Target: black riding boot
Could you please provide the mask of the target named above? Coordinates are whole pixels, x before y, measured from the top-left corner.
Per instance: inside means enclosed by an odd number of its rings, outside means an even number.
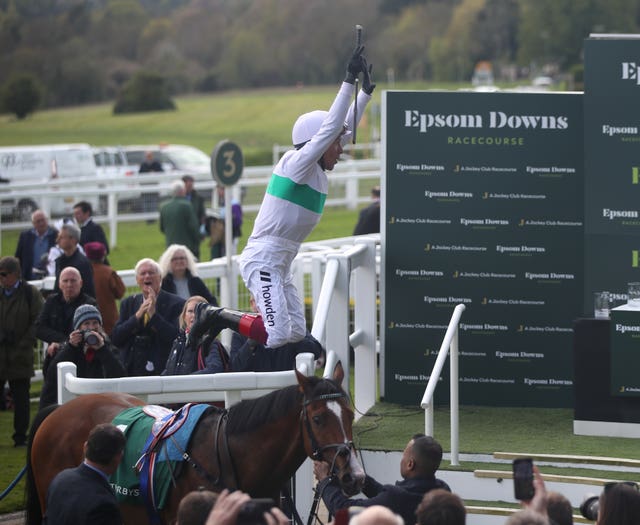
[[[211,338],[215,338],[223,329],[228,328],[257,341],[262,344],[266,344],[267,338],[267,334],[263,324],[262,317],[258,314],[251,314],[221,307],[215,307],[206,303],[198,303],[195,307],[195,319],[189,333],[189,339],[188,344],[194,341],[198,341],[207,332]]]

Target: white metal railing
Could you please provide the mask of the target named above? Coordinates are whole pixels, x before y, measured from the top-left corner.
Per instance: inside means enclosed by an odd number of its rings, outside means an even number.
[[[76,365],[70,362],[62,362],[57,364],[57,395],[58,403],[62,404],[80,395],[92,393],[122,392],[137,396],[149,403],[224,402],[227,408],[243,399],[259,397],[273,390],[296,384],[297,380],[294,371],[270,372],[234,372],[218,374],[205,374],[174,376],[124,377],[118,378],[99,379],[77,378],[76,373]],[[296,369],[308,377],[315,373],[314,355],[310,353],[301,353],[296,356]]]
[[[431,373],[430,377],[420,404],[421,408],[425,410],[425,434],[433,437],[434,427],[433,421],[434,411],[433,399],[435,390],[448,354],[450,354],[450,402],[451,466],[459,466],[459,390],[458,386],[459,376],[458,364],[459,358],[458,344],[459,340],[459,324],[461,316],[465,309],[465,304],[458,304],[454,310]]]

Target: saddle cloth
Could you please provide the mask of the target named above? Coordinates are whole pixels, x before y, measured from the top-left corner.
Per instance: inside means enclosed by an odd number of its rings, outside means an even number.
[[[123,458],[117,470],[111,477],[111,484],[119,502],[136,505],[146,505],[159,510],[164,508],[172,481],[172,472],[174,477],[177,469],[182,461],[182,451],[187,449],[192,434],[200,418],[206,409],[211,407],[207,404],[189,404],[174,412],[164,407],[153,405],[128,408],[118,414],[112,422],[124,432],[127,441]],[[148,464],[144,470],[150,478],[143,485],[150,487],[147,500],[142,492],[140,468],[146,460]]]

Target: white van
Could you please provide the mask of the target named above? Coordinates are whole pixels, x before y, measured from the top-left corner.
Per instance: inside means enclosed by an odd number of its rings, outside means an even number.
[[[63,183],[70,180],[89,179],[96,177],[96,166],[91,148],[88,144],[61,144],[59,145],[18,146],[0,147],[0,210],[3,217],[11,217],[20,221],[29,221],[31,213],[38,208],[42,208],[53,216],[71,215],[74,202],[85,200],[91,203],[97,210],[98,196],[78,197],[74,192],[78,187]],[[37,197],[38,190],[60,191],[60,196],[44,198]],[[19,193],[13,197],[11,193]]]

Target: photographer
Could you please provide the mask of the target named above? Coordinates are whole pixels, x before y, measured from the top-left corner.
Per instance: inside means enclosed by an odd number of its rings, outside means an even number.
[[[90,378],[113,378],[125,376],[125,370],[115,354],[112,346],[102,326],[102,318],[98,309],[91,305],[81,305],[76,309],[73,320],[73,330],[53,360],[47,371],[40,399],[40,408],[57,402],[57,362],[71,362],[77,365],[77,377]]]

